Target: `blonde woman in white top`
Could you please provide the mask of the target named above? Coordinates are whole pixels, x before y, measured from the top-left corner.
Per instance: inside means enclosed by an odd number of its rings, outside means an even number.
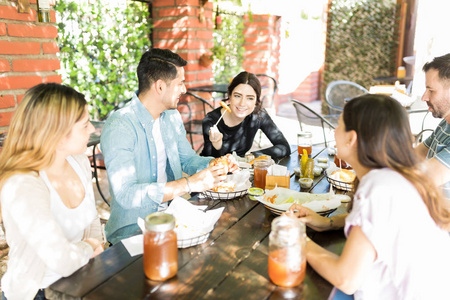
[[[49,83],[36,86],[27,91],[12,120],[0,159],[0,183],[1,211],[7,242],[10,248],[7,270],[1,281],[2,291],[2,299],[45,299],[44,289],[60,278],[68,276],[88,262],[90,258],[103,251],[103,232],[98,218],[92,189],[90,163],[84,154],[90,134],[95,130],[90,122],[85,97],[73,89],[59,84]]]

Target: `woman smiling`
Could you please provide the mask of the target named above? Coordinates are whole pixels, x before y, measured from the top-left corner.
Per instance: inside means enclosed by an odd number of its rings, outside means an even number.
[[[275,157],[283,157],[290,154],[290,147],[285,137],[262,106],[261,99],[261,85],[258,79],[254,74],[244,71],[237,75],[228,86],[229,104],[232,113],[225,113],[215,128],[215,125],[225,111],[225,108],[220,107],[208,113],[203,122],[203,132],[205,144],[201,155],[219,157],[234,151],[242,158],[251,149],[255,135],[260,128],[274,146],[253,152],[257,155],[266,154]]]

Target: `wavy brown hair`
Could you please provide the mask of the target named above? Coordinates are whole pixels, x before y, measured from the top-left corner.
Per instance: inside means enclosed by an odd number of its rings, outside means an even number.
[[[433,181],[420,167],[420,161],[413,148],[413,141],[407,113],[398,101],[388,96],[367,94],[353,99],[346,104],[343,113],[343,119],[346,131],[354,130],[357,134],[357,141],[358,161],[363,166],[372,169],[389,168],[399,173],[412,183],[419,193],[428,209],[431,216],[438,226],[447,229],[450,224],[450,214],[442,194]]]
[[[72,126],[82,118],[87,103],[83,94],[79,93],[70,87],[54,83],[47,83],[45,84],[40,84],[28,90],[13,117],[7,135],[2,152],[0,154],[0,189],[8,178],[15,174],[37,172],[51,165],[54,159],[57,146],[60,141],[71,132]]]
[[[256,103],[255,108],[253,113],[259,113],[262,105],[260,97],[261,97],[261,84],[259,80],[255,74],[247,72],[248,71],[243,71],[234,77],[227,89],[229,98],[231,97],[234,90],[239,84],[247,84],[251,86],[255,92],[256,94]]]

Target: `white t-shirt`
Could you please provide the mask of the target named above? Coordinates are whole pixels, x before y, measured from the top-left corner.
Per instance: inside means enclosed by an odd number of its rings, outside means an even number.
[[[379,169],[371,171],[363,177],[354,198],[354,204],[353,209],[346,219],[345,232],[347,237],[353,225],[361,226],[362,230],[374,247],[377,253],[376,259],[358,291],[354,295],[356,299],[381,299],[386,300],[393,299],[443,299],[448,298],[448,273],[450,269],[450,238],[449,233],[439,228],[429,214],[426,206],[414,186],[397,172],[389,169]]]
[[[161,135],[160,124],[160,120],[158,117],[153,124],[152,134],[155,142],[157,153],[157,183],[167,183],[167,178],[166,167],[167,157],[163,140]],[[167,202],[159,204],[158,211],[165,210],[168,206]]]
[[[50,192],[50,208],[54,217],[61,228],[68,241],[72,243],[82,241],[85,229],[97,218],[97,214],[94,197],[93,190],[89,187],[86,176],[84,176],[79,164],[75,161],[73,157],[69,156],[66,159],[81,180],[85,190],[85,196],[81,203],[75,208],[71,209],[64,205],[59,195],[50,182],[45,171],[40,171],[39,174],[47,186]],[[45,288],[47,287],[62,277],[62,276],[49,269],[46,269],[41,288]]]

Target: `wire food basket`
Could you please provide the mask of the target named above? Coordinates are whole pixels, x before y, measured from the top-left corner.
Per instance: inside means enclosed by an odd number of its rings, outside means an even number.
[[[348,191],[352,191],[353,189],[353,185],[352,183],[348,183],[334,179],[327,175],[327,178],[328,182],[336,188],[342,190]]]
[[[202,192],[202,195],[207,198],[209,198],[215,200],[219,200],[224,201],[231,200],[242,197],[243,196],[247,194],[248,190],[246,188],[245,190],[229,192],[217,192],[210,190],[209,190]]]
[[[188,239],[177,240],[177,247],[180,248],[187,248],[189,247],[198,245],[203,243],[206,242],[210,235],[212,231],[212,229],[210,232]]]

